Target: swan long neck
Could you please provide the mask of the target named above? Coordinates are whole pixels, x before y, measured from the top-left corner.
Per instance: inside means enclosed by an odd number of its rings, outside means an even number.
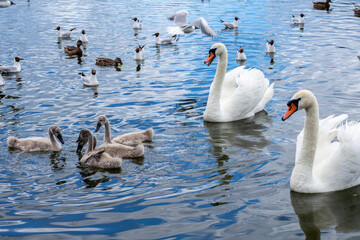
[[[88,140],[88,144],[85,154],[86,154],[94,150],[93,143],[93,137],[91,133],[90,136]]]
[[[56,139],[54,135],[50,129],[48,131],[50,142],[51,140],[52,145],[54,148],[58,148],[60,144]]]
[[[227,51],[225,48],[223,52],[220,56],[219,54],[219,59],[216,72],[215,77],[210,89],[209,97],[208,102],[208,106],[212,106],[212,108],[215,108],[220,114],[220,100],[222,87],[223,83],[226,73],[228,57],[227,56]]]
[[[295,166],[292,174],[294,177],[302,179],[304,184],[306,182],[308,183],[313,181],[313,177],[312,172],[317,145],[318,140],[319,122],[319,115],[318,104],[314,96],[312,103],[309,107],[305,108],[306,113],[306,117],[304,127],[304,133],[302,146],[299,156],[296,160]]]
[[[104,125],[105,129],[105,133],[104,142],[107,143],[112,143],[111,140],[111,136],[109,123],[107,120]]]

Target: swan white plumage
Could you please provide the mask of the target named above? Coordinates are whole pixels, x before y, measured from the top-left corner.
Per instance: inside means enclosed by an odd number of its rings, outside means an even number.
[[[237,51],[236,60],[241,61],[246,61],[247,59],[245,52],[244,54],[244,50],[245,49],[241,48]]]
[[[301,90],[295,94],[287,104],[290,107],[282,118],[283,122],[298,110],[305,109],[306,113],[304,128],[297,138],[297,143],[295,165],[290,180],[290,186],[293,191],[307,193],[315,193],[336,191],[346,189],[360,184],[360,123],[353,122],[345,123],[339,127],[337,126],[347,118],[346,114],[335,117],[333,115],[319,121],[319,115],[318,104],[315,96],[311,91],[305,90]],[[333,141],[336,136],[339,141]]]
[[[179,34],[190,33],[196,30],[196,29],[200,29],[203,33],[213,37],[217,35],[216,34],[211,27],[210,27],[205,19],[201,17],[197,18],[197,19],[190,23],[187,22],[188,11],[184,10],[179,10],[168,17],[168,19],[173,20],[174,20],[174,24],[178,27],[168,27],[167,30],[169,34]]]
[[[219,60],[215,77],[211,85],[206,108],[203,117],[205,121],[216,122],[227,122],[234,121],[250,117],[263,110],[267,102],[269,102],[273,95],[273,89],[274,83],[269,86],[269,81],[264,76],[262,71],[255,69],[246,69],[242,66],[238,67],[227,73],[226,72],[228,57],[226,46],[221,43],[215,43],[209,51],[209,57],[203,62],[210,65],[217,55]]]
[[[305,24],[305,18],[304,20],[305,15],[302,13],[301,13],[299,18],[296,18],[293,14],[291,17],[293,21],[294,24],[300,24],[298,25],[302,24]]]

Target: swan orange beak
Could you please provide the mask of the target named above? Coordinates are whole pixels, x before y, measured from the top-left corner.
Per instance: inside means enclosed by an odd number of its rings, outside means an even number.
[[[213,52],[210,52],[207,58],[204,62],[204,64],[207,64],[208,66],[212,63],[216,56],[215,55]]]
[[[288,109],[287,111],[282,118],[282,121],[284,121],[289,118],[292,114],[298,110],[294,103],[291,103],[291,104]]]

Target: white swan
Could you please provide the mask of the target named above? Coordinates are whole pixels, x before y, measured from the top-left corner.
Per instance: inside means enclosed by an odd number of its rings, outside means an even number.
[[[111,135],[110,126],[108,119],[103,115],[102,115],[98,117],[97,121],[97,125],[95,131],[96,133],[104,124],[105,130],[104,144],[105,143],[116,143],[130,145],[135,145],[139,143],[147,142],[152,140],[154,134],[154,130],[151,128],[138,132],[134,132],[121,135],[113,139],[111,139]]]
[[[87,143],[89,144],[85,153],[80,160],[80,163],[88,167],[104,168],[105,169],[121,168],[122,164],[122,158],[118,157],[113,157],[106,152],[105,148],[96,148],[97,141],[95,136],[93,136],[89,129],[82,129],[79,134],[78,140],[76,142],[78,143],[77,152],[81,152],[82,147]]]
[[[247,59],[245,52],[244,54],[244,50],[245,49],[241,48],[237,51],[236,60],[241,61],[246,61]]]
[[[70,38],[73,30],[77,29],[75,28],[73,28],[68,31],[64,32],[62,32],[60,26],[58,26],[55,30],[59,31],[58,32],[58,38]]]
[[[298,25],[302,24],[305,24],[305,18],[304,20],[305,15],[302,13],[301,13],[299,18],[295,18],[295,17],[293,14],[291,17],[293,21],[294,24],[300,24]]]
[[[99,84],[97,80],[96,74],[96,70],[94,69],[92,69],[91,74],[91,76],[86,76],[83,72],[79,73],[81,75],[81,79],[82,79],[84,85],[87,86],[98,86]]]
[[[138,18],[134,17],[136,18],[131,19],[134,20],[133,27],[133,29],[141,29],[141,22]]]
[[[145,45],[142,46],[140,45],[135,49],[134,60],[144,60],[145,58],[144,51],[144,47]]]
[[[238,17],[234,17],[234,21],[232,23],[228,22],[224,22],[224,21],[220,19],[220,22],[225,25],[225,28],[233,29],[234,28],[238,28],[238,19],[239,19]]]
[[[0,71],[6,73],[14,73],[19,72],[21,71],[21,67],[20,60],[24,60],[24,59],[19,57],[15,57],[14,60],[14,65],[6,65],[0,66]]]
[[[18,139],[12,136],[8,137],[7,141],[8,145],[8,147],[13,148],[18,148],[25,152],[46,151],[60,151],[62,148],[61,144],[54,138],[56,137],[63,144],[64,144],[63,137],[62,139],[61,129],[57,126],[50,126],[48,130],[49,138],[39,137],[26,138],[22,139]]]
[[[226,46],[221,43],[215,43],[210,49],[208,58],[204,62],[210,65],[217,55],[219,56],[219,60],[215,77],[211,85],[207,105],[203,117],[205,121],[216,122],[228,122],[250,117],[263,110],[267,102],[269,102],[273,95],[273,87],[274,83],[269,86],[269,81],[264,76],[262,71],[255,69],[244,69],[244,67],[238,67],[227,73],[226,72],[228,58]]]
[[[80,39],[82,42],[83,43],[87,43],[88,41],[88,39],[86,35],[86,31],[84,30],[82,30],[81,34]]]
[[[290,180],[290,186],[293,191],[307,193],[315,193],[335,191],[346,189],[360,184],[360,124],[352,122],[336,127],[347,118],[346,114],[341,115],[336,117],[330,116],[319,121],[319,115],[318,104],[316,98],[312,92],[307,90],[301,90],[295,94],[287,104],[290,107],[282,118],[283,122],[298,110],[305,109],[306,115],[304,128],[297,138],[297,143],[295,165]],[[335,136],[340,141],[334,141]]]
[[[0,8],[4,8],[8,7],[12,5],[17,5],[13,2],[8,0],[1,0],[0,3]]]
[[[172,44],[173,41],[178,41],[179,38],[177,34],[176,36],[176,34],[171,37],[172,38],[160,39],[159,35],[160,35],[157,31],[154,35],[153,33],[153,36],[156,36],[156,44],[159,45],[163,45]]]
[[[269,42],[268,40],[266,46],[265,52],[266,50],[266,53],[274,53],[276,52],[274,44],[274,40],[272,38]]]
[[[196,30],[197,29],[201,29],[202,33],[206,34],[210,36],[216,36],[216,34],[204,18],[200,17],[192,22],[190,23],[187,22],[188,11],[184,10],[179,10],[168,17],[168,19],[173,20],[174,20],[174,24],[178,27],[168,27],[167,30],[169,34],[179,34],[190,33]]]

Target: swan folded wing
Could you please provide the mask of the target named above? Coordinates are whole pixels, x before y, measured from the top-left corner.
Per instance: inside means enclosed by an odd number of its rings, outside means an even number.
[[[327,181],[329,185],[333,187],[333,191],[347,188],[358,185],[360,184],[360,150],[359,146],[360,142],[360,124],[355,122],[351,122],[343,125],[338,128],[338,133],[337,137],[339,141],[338,147],[335,150],[331,156],[322,163],[322,171],[319,171],[319,178],[324,181]]]
[[[216,33],[213,30],[208,24],[206,20],[203,18],[201,17],[197,19],[192,22],[191,25],[193,25],[197,28],[199,28],[202,32],[203,33],[214,37],[215,35],[216,37]]]
[[[31,137],[33,138],[18,139],[18,141],[17,146],[22,150],[28,152],[48,151],[54,150],[53,149],[53,147],[49,138],[37,137]]]
[[[223,113],[227,113],[231,116],[235,116],[235,119],[240,119],[250,117],[256,113],[254,111],[256,107],[263,98],[266,91],[269,86],[269,81],[265,78],[263,72],[257,69],[244,69],[243,67],[239,67],[226,74],[224,83],[227,89],[223,89],[221,97],[221,105],[223,110]],[[234,81],[237,87],[230,89],[230,85],[234,86]]]

